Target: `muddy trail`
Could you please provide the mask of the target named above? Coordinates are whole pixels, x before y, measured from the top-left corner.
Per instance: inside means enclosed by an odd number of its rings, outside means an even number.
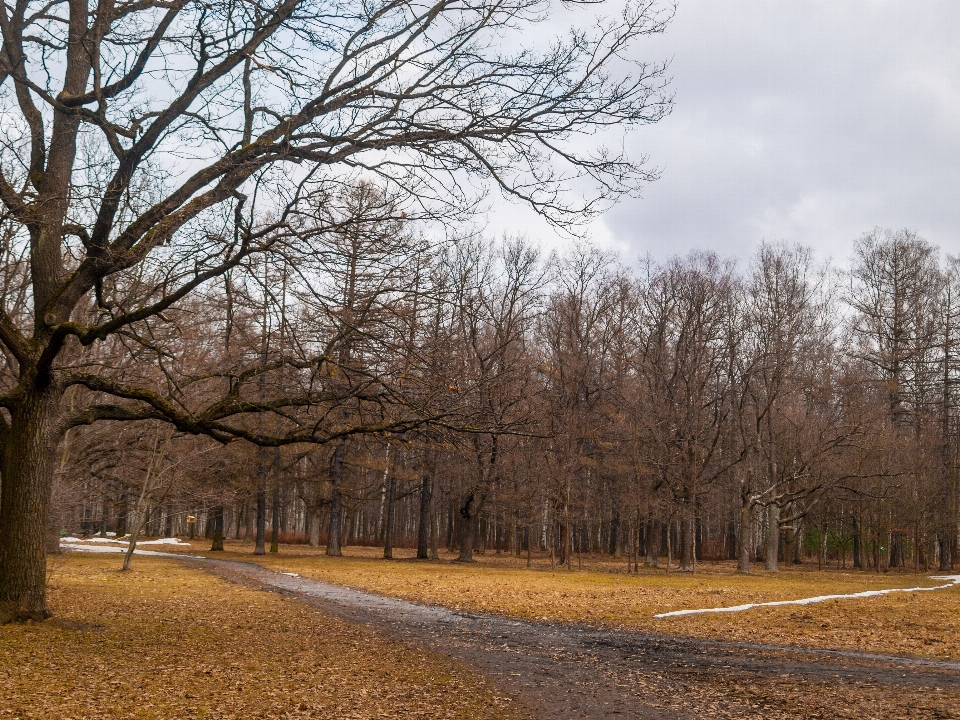
[[[605,630],[577,625],[529,622],[421,605],[265,569],[252,563],[197,559],[185,561],[227,580],[295,597],[350,621],[362,623],[416,645],[468,663],[492,679],[499,689],[532,715],[543,718],[797,718],[960,718],[960,663],[842,651],[821,651]]]

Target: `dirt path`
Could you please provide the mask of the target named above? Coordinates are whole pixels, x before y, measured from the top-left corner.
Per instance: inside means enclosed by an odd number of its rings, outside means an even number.
[[[720,718],[765,717],[853,718],[874,717],[960,718],[960,663],[838,651],[813,651],[611,631],[565,624],[532,623],[425,606],[268,570],[254,564],[231,561],[189,560],[185,561],[226,579],[290,595],[352,621],[368,624],[423,647],[465,661],[489,676],[508,694],[542,718]]]

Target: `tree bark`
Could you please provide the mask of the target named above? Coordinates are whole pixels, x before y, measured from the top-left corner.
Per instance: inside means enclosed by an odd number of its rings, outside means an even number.
[[[611,556],[616,557],[620,557],[620,515],[619,510],[615,508],[612,513],[610,524],[610,532],[608,548]]]
[[[432,525],[431,515],[433,488],[433,481],[432,472],[428,469],[424,474],[421,481],[420,504],[418,531],[417,558],[426,560],[429,556],[429,543]]]
[[[266,508],[266,472],[265,449],[261,446],[258,450],[258,482],[256,498],[256,527],[255,546],[254,555],[265,555]]]
[[[765,569],[770,572],[778,572],[778,562],[780,531],[779,527],[780,511],[779,505],[775,502],[771,502],[768,506],[768,526],[767,543],[765,563]]]
[[[310,547],[319,547],[320,543],[320,534],[321,516],[319,507],[315,504],[314,504],[309,507],[308,513],[309,513],[310,526],[309,541]]]
[[[125,493],[121,493],[119,497],[117,514],[116,519],[116,537],[120,538],[125,536],[127,532],[127,522],[128,514],[127,497]]]
[[[280,514],[280,491],[278,479],[275,479],[272,495],[271,528],[271,538],[270,553],[279,553]]]
[[[752,536],[752,510],[753,504],[747,499],[743,499],[741,506],[740,536],[738,552],[738,571],[744,573],[750,573],[750,556]]]
[[[272,502],[272,513],[271,528],[272,532],[270,553],[279,553],[279,537],[282,527],[281,511],[282,507],[281,503],[280,470],[281,459],[279,446],[274,448],[274,455],[272,472],[274,482]]]
[[[560,523],[559,532],[559,558],[558,563],[561,567],[568,563],[570,554],[570,548],[569,525],[565,519]]]
[[[679,522],[680,526],[680,564],[678,568],[680,572],[692,572],[694,568],[694,554],[693,521],[691,517],[691,511],[689,507],[685,505]]]
[[[397,476],[396,473],[390,473],[387,497],[386,521],[384,545],[384,559],[393,559],[393,539],[396,511]]]
[[[659,558],[661,550],[662,531],[660,521],[651,517],[647,522],[647,531],[645,535],[645,565],[649,567],[659,567]]]
[[[342,557],[342,509],[343,511],[341,484],[343,472],[344,454],[345,450],[344,443],[340,441],[335,448],[331,464],[331,496],[329,530],[326,554],[330,556]]]
[[[212,511],[212,544],[211,551],[224,551],[224,510],[222,505],[218,505]]]
[[[951,570],[951,560],[950,543],[948,537],[943,533],[937,533],[937,539],[939,559],[938,569],[942,572]]]
[[[473,490],[467,494],[461,507],[459,513],[462,519],[461,526],[461,535],[460,552],[456,562],[474,562],[473,551],[476,533],[477,519],[483,504],[483,498],[478,491]]]
[[[28,620],[41,620],[50,616],[46,601],[46,537],[50,495],[53,480],[55,451],[59,440],[58,423],[62,391],[50,383],[46,388],[24,391],[12,412],[4,450],[2,485],[0,489],[0,623]]]
[[[856,569],[863,569],[862,554],[862,545],[860,523],[856,515],[852,515],[853,535],[853,567]]]

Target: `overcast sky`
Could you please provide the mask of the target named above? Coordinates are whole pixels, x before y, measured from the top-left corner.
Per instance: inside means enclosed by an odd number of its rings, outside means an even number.
[[[648,153],[651,164],[663,169],[662,179],[647,187],[642,200],[623,201],[591,229],[597,242],[619,247],[629,259],[648,252],[661,259],[697,247],[745,257],[764,239],[797,241],[813,246],[819,254],[846,263],[854,239],[874,226],[911,227],[949,253],[960,253],[960,122],[960,3],[955,0],[680,0],[676,17],[665,35],[636,45],[636,57],[651,60],[670,57],[676,104],[673,114],[658,125],[633,131],[627,142],[632,154]],[[517,211],[529,224],[528,234],[549,245],[564,242],[523,212]]]

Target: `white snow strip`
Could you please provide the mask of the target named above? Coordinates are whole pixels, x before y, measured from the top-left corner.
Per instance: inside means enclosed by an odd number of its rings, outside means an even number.
[[[127,548],[111,545],[107,546],[103,545],[92,545],[68,543],[61,542],[60,548],[76,551],[98,553],[124,553]],[[189,557],[192,558],[199,558],[200,556],[187,555],[144,550],[139,550],[140,542],[136,547],[133,554],[139,555],[158,556],[162,557],[181,558]]]
[[[65,542],[72,543],[106,543],[127,545],[130,538],[120,539],[108,537],[104,538],[98,536],[83,538],[68,536],[60,539],[61,543]],[[191,543],[184,542],[177,538],[160,538],[153,540],[146,540],[138,541],[137,545],[172,545],[189,546]]]
[[[281,574],[288,576],[295,577],[301,577],[299,574],[290,572],[282,572]]]
[[[818,596],[804,599],[745,604],[736,606],[714,608],[681,610],[657,614],[652,617],[657,618],[665,618],[698,614],[739,612],[758,607],[793,605],[806,605],[824,602],[828,600],[872,597],[894,593],[930,591],[946,589],[960,584],[960,575],[956,576],[932,576],[931,579],[938,580],[950,580],[949,584],[932,587],[901,588],[867,591],[855,593]]]

